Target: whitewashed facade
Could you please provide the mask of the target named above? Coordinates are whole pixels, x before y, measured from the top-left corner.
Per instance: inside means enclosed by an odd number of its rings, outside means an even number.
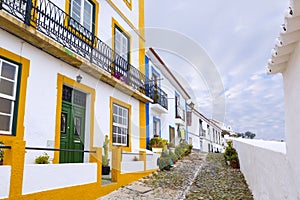
[[[170,70],[155,51],[151,47],[146,54],[146,73],[151,81],[151,84],[155,85],[163,91],[160,96],[158,103],[149,104],[148,113],[149,119],[148,123],[147,136],[148,141],[156,134],[160,136],[161,138],[166,139],[171,143],[178,145],[182,141],[187,141],[188,143],[188,138],[186,128],[186,101],[190,98],[188,94],[180,84]],[[162,102],[159,100],[163,100]]]
[[[199,150],[203,152],[223,152],[223,148],[222,137],[221,133],[222,131],[220,127],[213,122],[213,120],[209,120],[194,107],[193,103],[190,103],[188,109],[188,113],[190,112],[191,117],[190,122],[187,127],[189,140],[193,145],[193,148]]]

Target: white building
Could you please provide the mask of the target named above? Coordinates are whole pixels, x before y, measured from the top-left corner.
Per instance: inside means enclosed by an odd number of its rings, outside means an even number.
[[[223,150],[222,138],[221,133],[221,128],[217,125],[213,121],[208,119],[195,108],[193,103],[190,103],[188,107],[187,118],[187,126],[189,141],[193,144],[193,148],[199,150],[203,152],[222,152]]]
[[[150,104],[147,110],[149,118],[147,121],[148,130],[147,128],[147,142],[156,134],[160,136],[161,138],[166,139],[171,143],[178,145],[182,141],[188,141],[186,129],[186,102],[190,97],[183,87],[179,82],[174,75],[163,61],[155,51],[154,49],[150,48],[146,54],[146,76],[148,76],[151,81],[150,88],[150,92],[153,97],[155,104]],[[154,97],[158,92],[158,98]]]

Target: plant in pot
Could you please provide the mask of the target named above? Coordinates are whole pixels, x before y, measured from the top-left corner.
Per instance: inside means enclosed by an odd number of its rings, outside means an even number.
[[[176,164],[176,163],[178,159],[178,157],[173,151],[169,150],[169,155],[173,163]]]
[[[184,153],[184,149],[179,145],[180,146],[176,146],[175,149],[175,154],[176,154],[178,159],[181,159],[182,158]]]
[[[162,138],[158,137],[153,137],[149,142],[149,146],[152,150],[154,152],[161,153],[163,149],[163,147],[164,147]]]
[[[231,157],[230,162],[230,166],[233,168],[239,168],[239,163],[238,154],[236,150],[234,148],[234,152],[232,156]]]
[[[168,143],[168,146],[169,150],[173,152],[174,154],[175,152],[175,147],[174,143]]]
[[[236,168],[240,167],[239,166],[238,154],[236,150],[236,149],[233,148],[233,146],[232,141],[228,141],[227,143],[227,147],[226,147],[224,155],[226,162],[227,165],[231,165],[231,167]]]
[[[172,162],[172,160],[170,156],[167,152],[164,151],[164,153],[163,151],[160,158],[158,158],[157,163],[159,167],[160,170],[170,170]]]
[[[35,164],[50,164],[50,157],[45,151],[44,154],[39,156],[35,159]]]
[[[2,148],[0,148],[0,165],[3,165],[4,153],[4,149]],[[0,142],[0,147],[3,146],[4,146],[4,144],[1,140]]]
[[[110,167],[109,165],[110,159],[108,158],[108,154],[109,142],[108,135],[105,135],[105,139],[103,143],[103,147],[104,155],[102,157],[102,175],[109,175],[110,171]]]

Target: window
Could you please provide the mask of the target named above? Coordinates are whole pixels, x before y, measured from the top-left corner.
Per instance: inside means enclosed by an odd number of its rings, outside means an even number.
[[[192,113],[193,112],[189,111],[186,113],[187,117],[187,126],[191,126],[192,124]]]
[[[88,0],[71,0],[70,9],[70,16],[75,20],[81,24],[84,28],[91,32],[94,32],[94,27],[95,21],[94,17],[95,9],[95,4]],[[71,20],[70,23],[70,24],[78,30],[84,32],[82,33],[86,32],[81,30],[80,29],[77,23]]]
[[[153,117],[153,135],[156,135],[160,137],[161,136],[160,132],[161,128],[160,126],[161,124],[160,119]]]
[[[112,141],[113,145],[128,146],[129,128],[128,124],[129,122],[129,112],[128,108],[126,108],[117,104],[113,103],[113,124]]]
[[[180,96],[179,95],[175,93],[175,113],[176,117],[175,115],[176,118],[181,118],[180,113],[181,115],[180,102]]]
[[[130,54],[130,41],[129,37],[121,28],[116,25],[115,24],[114,33],[114,49],[117,54],[118,54],[128,62],[129,62]]]
[[[0,133],[3,134],[13,134],[12,128],[13,129],[14,112],[16,108],[17,100],[17,92],[18,78],[18,74],[19,66],[17,65],[2,59],[0,59]]]

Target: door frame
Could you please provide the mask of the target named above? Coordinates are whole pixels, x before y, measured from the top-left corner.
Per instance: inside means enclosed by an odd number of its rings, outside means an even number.
[[[62,93],[63,85],[67,85],[72,87],[83,92],[87,94],[86,99],[87,97],[86,106],[86,111],[85,132],[85,138],[89,137],[89,141],[85,140],[85,146],[86,146],[90,149],[84,149],[87,150],[92,150],[93,148],[94,134],[94,119],[95,97],[95,89],[81,83],[76,82],[75,80],[63,75],[58,73],[57,76],[57,90],[56,111],[56,116],[55,135],[54,148],[60,149],[60,138],[61,122],[62,100]],[[59,156],[60,152],[55,150],[54,154],[53,163],[58,165],[59,161]]]

